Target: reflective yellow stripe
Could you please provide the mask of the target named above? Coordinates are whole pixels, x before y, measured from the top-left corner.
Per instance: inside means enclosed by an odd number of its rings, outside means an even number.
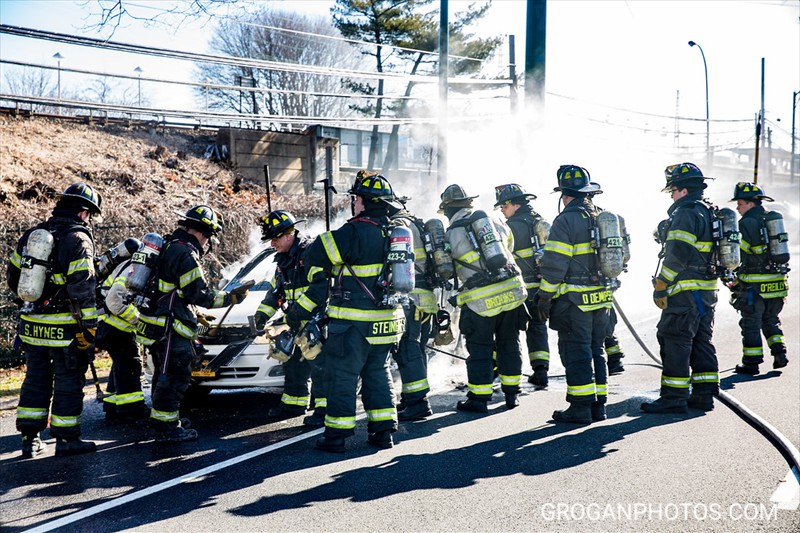
[[[307,407],[309,402],[309,396],[305,396],[299,397],[289,395],[284,393],[281,398],[281,402],[287,405],[298,406],[303,407]]]
[[[594,254],[594,249],[591,243],[575,243],[573,250],[573,255],[579,255]]]
[[[50,419],[50,423],[51,427],[59,427],[63,428],[74,427],[79,425],[79,416],[63,416],[52,413]]]
[[[197,267],[180,276],[179,281],[180,287],[184,288],[192,282],[198,279],[203,279],[203,274],[199,267]]]
[[[545,245],[544,252],[555,252],[572,258],[573,252],[573,248],[571,244],[566,243],[552,240],[548,240]]]
[[[90,271],[90,264],[88,258],[83,258],[70,262],[67,269],[67,275],[70,275],[80,271]]]
[[[518,386],[521,381],[521,375],[510,376],[499,374],[498,377],[500,381],[501,385],[512,386]]]
[[[163,422],[171,422],[179,420],[179,411],[166,412],[164,411],[159,411],[155,409],[151,409],[150,418]]]
[[[340,265],[344,263],[337,246],[335,240],[330,232],[321,233],[319,237],[322,243],[326,253],[332,265]]]
[[[396,418],[396,411],[394,407],[390,408],[381,409],[373,410],[367,410],[366,413],[369,421],[373,422],[384,421],[390,421]]]
[[[116,394],[115,403],[118,405],[125,405],[140,402],[144,402],[144,394],[141,390],[136,392],[129,393],[123,394]]]
[[[350,266],[353,271],[357,277],[371,277],[378,276],[383,268],[383,264],[369,264],[367,265],[352,265]],[[345,269],[343,273],[344,276],[352,276],[350,269]]]
[[[681,280],[668,287],[667,291],[669,296],[672,296],[681,292],[689,290],[716,290],[717,286],[717,280],[704,280],[689,279],[685,280]]]
[[[257,311],[266,315],[267,319],[271,318],[277,311],[278,310],[266,304],[263,304],[263,303],[258,306]]]
[[[402,392],[406,393],[410,393],[422,391],[426,391],[430,389],[428,380],[426,378],[424,379],[407,383],[403,383],[402,388]]]
[[[661,385],[666,387],[677,388],[689,388],[690,384],[690,378],[686,377],[674,377],[666,376],[662,375],[661,380]]]
[[[48,415],[48,408],[38,408],[18,406],[17,409],[17,418],[26,419],[46,419]]]
[[[492,396],[492,384],[476,384],[468,383],[468,391],[477,396]]]
[[[662,278],[668,282],[672,282],[675,278],[677,276],[677,272],[670,269],[664,265],[662,265],[660,273],[658,276]]]
[[[18,252],[14,251],[10,259],[11,264],[17,268],[19,269],[21,264],[21,257]]]
[[[719,377],[718,373],[714,372],[707,372],[705,373],[693,373],[691,377],[692,383],[715,383],[719,382]]]
[[[588,396],[595,395],[596,391],[596,388],[594,383],[584,385],[576,386],[567,386],[567,395],[578,396]]]
[[[76,324],[75,320],[70,313],[56,313],[52,314],[25,314],[21,315],[21,319],[29,322],[43,324],[65,325]]]
[[[399,320],[403,318],[402,309],[359,309],[336,306],[328,306],[328,314],[330,318],[348,320],[371,322],[381,322],[391,320]]]
[[[302,296],[295,301],[295,303],[304,309],[309,312],[313,311],[317,304],[312,300],[304,293]]]
[[[326,414],[325,419],[325,426],[338,429],[351,429],[355,428],[356,423],[355,416],[351,417],[332,417]]]

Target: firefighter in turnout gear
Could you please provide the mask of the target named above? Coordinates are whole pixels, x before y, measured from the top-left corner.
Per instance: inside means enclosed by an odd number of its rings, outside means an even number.
[[[305,221],[297,219],[287,211],[277,210],[269,213],[261,218],[262,241],[270,241],[271,246],[277,250],[275,257],[276,269],[270,284],[272,289],[268,291],[258,308],[256,314],[256,323],[259,329],[263,328],[267,321],[273,317],[280,308],[284,310],[286,321],[296,334],[303,324],[297,317],[297,312],[294,308],[298,306],[306,312],[315,313],[318,306],[309,300],[304,294],[308,286],[308,280],[302,257],[311,242],[296,229],[297,224]],[[294,351],[288,361],[283,364],[285,375],[285,385],[279,406],[270,409],[268,415],[274,419],[285,419],[305,414],[310,399],[309,378],[314,375],[313,381],[315,405],[314,416],[308,417],[309,425],[320,425],[324,418],[327,398],[321,390],[322,378],[321,358],[316,358],[313,362],[305,360],[299,347],[295,346]]]
[[[668,210],[668,223],[663,226],[662,249],[660,256],[663,261],[654,280],[653,302],[663,311],[656,331],[663,364],[659,399],[641,404],[642,411],[652,413],[686,413],[687,406],[707,411],[713,409],[713,397],[719,389],[718,361],[712,341],[712,332],[717,294],[717,282],[713,267],[712,213],[702,197],[706,179],[699,168],[690,162],[666,167],[666,187],[662,190],[671,194],[673,203]]]
[[[50,418],[50,435],[56,438],[56,456],[64,456],[95,452],[95,443],[81,440],[80,418],[83,406],[83,387],[89,362],[93,355],[97,319],[94,259],[94,241],[90,224],[92,217],[101,213],[101,196],[87,184],[78,183],[69,186],[60,194],[49,219],[24,233],[11,256],[7,271],[7,286],[22,298],[18,334],[27,362],[27,370],[21,389],[17,412],[16,427],[22,434],[22,458],[36,457],[46,450],[39,433],[46,428]],[[42,242],[50,249],[41,249]]]
[[[130,261],[123,261],[101,284],[100,291],[105,307],[98,329],[97,349],[107,351],[112,360],[112,369],[109,375],[109,392],[103,399],[103,406],[107,421],[127,422],[149,418],[150,411],[145,402],[140,379],[142,368],[135,332],[139,321],[139,312],[129,297],[130,291],[125,287],[130,271]]]
[[[457,295],[455,304],[461,308],[459,328],[465,339],[469,356],[467,360],[468,386],[467,400],[457,402],[457,409],[485,414],[493,392],[494,370],[493,351],[496,351],[497,371],[508,410],[519,405],[518,397],[520,386],[522,363],[519,345],[519,332],[526,330],[528,317],[524,304],[528,293],[511,254],[514,247],[514,237],[504,222],[489,217],[482,211],[472,211],[473,196],[468,196],[462,187],[454,184],[447,187],[442,194],[439,209],[451,222],[446,234],[455,266]]]
[[[574,165],[562,165],[557,172],[558,185],[553,192],[560,192],[564,210],[554,219],[541,263],[542,278],[535,306],[541,320],[549,319],[549,327],[558,332],[559,353],[566,372],[568,409],[553,412],[553,421],[585,424],[605,419],[605,405],[607,397],[607,377],[603,352],[609,309],[613,303],[610,279],[602,275],[594,241],[598,211],[590,198],[601,190],[599,184],[591,182],[588,170]]]
[[[741,313],[740,326],[742,334],[743,352],[742,363],[736,366],[735,373],[754,375],[759,374],[759,366],[764,360],[762,338],[763,333],[773,357],[773,368],[778,369],[787,366],[788,362],[785,343],[779,315],[783,308],[788,291],[787,278],[789,256],[788,248],[776,250],[774,246],[788,243],[788,237],[781,226],[775,232],[768,224],[768,219],[783,222],[775,213],[765,210],[761,202],[774,200],[764,194],[764,190],[756,184],[743,182],[736,185],[732,201],[737,202],[737,210],[741,216],[739,227],[741,234],[740,250],[742,255],[742,264],[736,271],[738,280],[732,287],[731,304]]]
[[[540,320],[532,304],[540,284],[539,262],[546,242],[550,226],[530,205],[530,200],[536,199],[536,195],[526,192],[519,184],[506,184],[497,187],[495,208],[499,208],[513,234],[514,244],[513,255],[524,279],[529,294],[525,304],[531,316],[526,331],[526,338],[529,359],[533,373],[528,380],[537,388],[546,388],[548,384],[549,352],[547,325],[545,321]]]
[[[156,442],[179,442],[197,439],[197,430],[186,428],[186,422],[179,417],[180,403],[191,381],[191,364],[195,356],[194,341],[197,335],[198,320],[194,307],[219,308],[240,303],[246,298],[247,290],[226,292],[215,290],[208,285],[200,265],[200,259],[209,240],[223,229],[223,222],[219,214],[205,204],[190,208],[181,218],[172,234],[164,237],[165,245],[155,270],[154,286],[149,295],[150,306],[140,312],[138,331],[151,351],[155,368],[153,379],[152,404],[150,421],[156,433]]]
[[[408,305],[404,307],[405,315],[405,329],[394,355],[402,381],[401,399],[398,405],[398,420],[403,421],[422,420],[433,414],[427,395],[430,391],[427,375],[427,361],[426,346],[433,333],[434,318],[438,310],[438,304],[433,289],[435,288],[432,273],[433,266],[426,253],[423,235],[425,230],[423,221],[413,215],[404,208],[391,214],[391,222],[409,227],[412,233],[414,256],[414,289],[409,295]],[[408,199],[399,199],[403,203]]]
[[[395,303],[385,282],[388,249],[389,213],[399,208],[389,182],[382,176],[358,177],[350,190],[352,218],[337,230],[321,233],[309,247],[304,258],[311,282],[306,294],[315,305],[324,304],[329,278],[334,280],[327,307],[328,323],[328,337],[323,347],[325,360],[324,381],[325,391],[328,398],[324,436],[316,442],[316,449],[331,452],[345,452],[345,438],[354,435],[356,421],[356,399],[359,376],[361,380],[361,394],[367,416],[368,442],[380,448],[393,447],[392,433],[397,430],[397,418],[393,401],[392,380],[389,369],[389,352],[398,342],[404,331],[404,314],[400,303]],[[310,313],[301,313],[300,318],[307,318]]]

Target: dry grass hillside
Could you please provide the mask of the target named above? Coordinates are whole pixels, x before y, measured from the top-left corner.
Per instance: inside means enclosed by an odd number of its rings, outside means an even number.
[[[223,212],[226,228],[213,252],[204,257],[206,268],[212,278],[218,275],[223,265],[233,262],[247,252],[247,237],[267,206],[264,185],[244,182],[232,168],[203,158],[207,147],[215,141],[215,133],[206,131],[172,130],[152,126],[94,125],[43,118],[17,118],[0,114],[0,260],[4,274],[9,255],[23,230],[48,217],[54,203],[53,195],[76,181],[87,182],[103,196],[103,218],[94,224],[97,254],[129,236],[139,237],[150,231],[166,233],[175,228],[176,212],[184,212],[193,205],[205,203]],[[3,278],[0,302],[0,354],[13,337],[15,306]],[[273,203],[305,217],[321,216],[322,202],[319,198],[273,198]]]

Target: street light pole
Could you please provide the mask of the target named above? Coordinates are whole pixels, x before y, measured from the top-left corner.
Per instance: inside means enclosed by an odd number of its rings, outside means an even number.
[[[63,57],[58,51],[52,57],[57,60],[57,96],[60,101],[61,98],[61,73],[60,64]]]
[[[796,138],[795,133],[797,101],[800,95],[800,91],[796,92],[793,92],[792,117],[791,138],[791,147],[790,170],[790,177],[791,183],[794,183],[795,177],[795,166]]]
[[[706,59],[702,47],[697,43],[693,41],[689,41],[688,43],[690,47],[697,46],[701,53],[704,65],[705,83],[706,113],[706,163],[708,167],[712,166],[710,146],[710,130],[709,107],[708,73]]]
[[[134,72],[136,72],[138,76],[138,107],[141,107],[142,103],[141,98],[141,74],[144,70],[139,66],[137,66],[134,70]]]

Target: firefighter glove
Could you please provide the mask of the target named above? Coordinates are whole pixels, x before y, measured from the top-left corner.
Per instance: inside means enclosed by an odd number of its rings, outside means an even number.
[[[285,313],[285,318],[286,324],[290,327],[293,332],[299,331],[301,324],[302,319],[300,310],[297,305],[290,305],[290,306]]]
[[[653,295],[653,299],[656,306],[662,310],[667,309],[668,292],[667,291],[667,283],[663,280],[659,278],[655,278],[653,281],[654,290]]]
[[[231,305],[236,305],[243,302],[247,297],[249,293],[249,290],[245,290],[242,292],[234,292],[232,291],[229,293],[231,297]]]
[[[80,351],[84,352],[89,350],[93,347],[96,333],[96,328],[87,328],[75,334],[76,348]]]
[[[265,326],[268,319],[267,315],[260,311],[255,312],[255,325],[258,330],[264,329]]]
[[[552,296],[551,294],[539,291],[534,297],[534,304],[539,320],[543,322],[548,320],[550,316],[550,309],[552,302]]]
[[[216,318],[212,315],[206,315],[201,313],[197,315],[197,323],[207,328],[211,327],[210,321],[215,319]]]

